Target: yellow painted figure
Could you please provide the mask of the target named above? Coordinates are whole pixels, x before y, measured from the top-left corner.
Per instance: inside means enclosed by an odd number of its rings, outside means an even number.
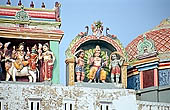
[[[24,47],[24,43],[20,43],[18,48],[16,52],[16,56],[15,54],[16,58],[16,61],[14,63],[15,68],[19,71],[23,69],[23,67],[28,65],[28,61],[25,60],[25,56]]]
[[[89,82],[93,82],[92,81],[96,76],[97,70],[99,72],[100,76],[99,76],[101,81],[104,83],[106,79],[106,72],[103,68],[107,63],[107,61],[104,62],[102,58],[100,56],[101,50],[99,46],[97,45],[95,49],[94,55],[92,58],[90,55],[87,63],[90,65],[92,65],[91,69],[90,67],[89,80],[90,78]]]

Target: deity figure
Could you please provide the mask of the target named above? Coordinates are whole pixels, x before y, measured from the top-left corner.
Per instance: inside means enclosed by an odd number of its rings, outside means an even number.
[[[60,22],[61,21],[60,16],[60,10],[61,4],[58,2],[56,2],[55,5],[55,18],[57,22]]]
[[[41,59],[42,55],[42,51],[43,45],[40,43],[38,43],[38,51],[37,49],[38,54],[38,58],[39,58],[38,62],[38,66],[39,72],[40,73],[38,77],[40,78],[38,79],[41,83],[43,80],[43,76],[41,67],[42,67],[43,62],[42,61],[42,57]]]
[[[3,55],[1,56],[5,57],[9,51],[8,48],[9,44],[11,44],[11,42],[8,42],[4,44]]]
[[[85,56],[84,50],[81,49],[77,51],[74,56],[75,56],[76,62],[76,69],[75,67],[76,72],[76,76],[77,82],[82,82],[84,79],[85,76],[84,72],[85,74],[84,69],[84,54]],[[77,56],[76,57],[76,55],[77,55]]]
[[[37,68],[38,57],[37,50],[37,45],[35,44],[32,48],[30,53],[29,56],[28,63],[29,61],[29,68],[30,70],[35,71]]]
[[[52,72],[55,59],[55,57],[52,51],[50,51],[49,44],[47,43],[46,42],[43,46],[43,52],[41,57],[40,55],[40,59],[42,59],[42,70],[41,71],[43,75],[43,80],[49,80],[47,81],[51,80],[52,76]]]
[[[11,59],[16,59],[16,48],[17,47],[13,46],[12,53],[11,57],[13,58]]]
[[[102,36],[103,30],[102,22],[100,21],[96,21],[98,22],[94,22],[94,26],[92,23],[91,25],[92,31],[94,36],[98,36],[98,37]]]
[[[110,63],[109,68],[111,71],[111,80],[113,84],[115,81],[115,77],[116,79],[116,83],[119,83],[120,76],[121,72],[121,67],[123,63],[124,60],[123,57],[122,58],[121,56],[119,60],[117,54],[113,53],[112,53],[110,57]]]
[[[2,73],[2,69],[1,62],[3,54],[2,45],[3,47],[3,45],[0,41],[0,75]]]
[[[15,68],[19,71],[21,71],[23,68],[24,67],[28,65],[28,61],[25,60],[25,56],[24,47],[24,42],[22,43],[20,43],[17,50],[16,51],[16,56],[15,54],[16,59],[14,63]]]
[[[100,55],[101,53],[101,51],[100,46],[97,45],[94,51],[94,53],[93,57],[89,56],[87,57],[89,57],[87,63],[87,64],[91,65],[89,76],[89,80],[90,78],[89,82],[93,82],[91,81],[96,78],[99,79],[104,83],[106,78],[106,71],[104,69],[105,65],[106,67],[108,57],[106,54],[106,61],[103,60]]]

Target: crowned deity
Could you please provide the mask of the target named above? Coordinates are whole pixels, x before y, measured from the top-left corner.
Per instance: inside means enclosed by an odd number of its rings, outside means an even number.
[[[100,55],[101,53],[101,51],[100,46],[97,45],[94,51],[94,52],[93,56],[89,56],[91,55],[87,56],[89,57],[87,63],[88,64],[91,66],[89,76],[89,80],[90,78],[89,82],[92,82],[93,79],[99,79],[104,83],[106,79],[106,70],[105,72],[104,68],[107,64],[107,60],[108,58],[106,54],[106,61],[103,60],[105,59],[102,59]]]
[[[15,57],[16,59],[14,63],[15,68],[19,71],[21,71],[23,68],[24,67],[28,65],[28,62],[25,58],[26,54],[24,50],[24,43],[20,43],[17,50],[16,51]]]

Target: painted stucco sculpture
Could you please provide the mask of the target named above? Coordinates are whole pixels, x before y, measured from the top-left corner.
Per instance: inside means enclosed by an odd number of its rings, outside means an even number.
[[[98,44],[94,50],[94,52],[92,56],[90,55],[89,54],[87,63],[90,67],[91,65],[90,70],[88,75],[89,81],[90,82],[92,82],[93,79],[95,79],[95,82],[99,82],[100,79],[103,83],[105,83],[106,77],[106,71],[104,69],[107,64],[108,60],[108,56],[106,56],[106,61],[103,61],[105,60],[101,58],[101,50],[99,45]]]
[[[84,53],[85,55],[84,50],[81,49],[75,53],[75,57],[76,67],[75,66],[76,78],[77,82],[83,82],[83,81],[85,77],[85,72],[84,68],[85,70],[84,65]]]
[[[98,69],[99,69],[100,72],[100,68],[102,68],[101,71],[105,74],[103,78],[104,79],[98,78],[101,80],[97,81],[98,82],[111,82],[109,66],[110,62],[108,56],[110,56],[112,52],[118,52],[123,56],[124,60],[124,62],[121,67],[121,71],[122,75],[121,74],[120,82],[123,83],[124,86],[126,86],[126,69],[125,69],[127,65],[126,60],[126,54],[125,50],[120,42],[115,35],[112,35],[107,32],[107,36],[103,35],[103,30],[102,22],[99,22],[99,24],[92,24],[92,35],[88,35],[89,33],[88,31],[79,33],[72,41],[69,46],[70,47],[66,50],[66,54],[67,76],[67,84],[70,85],[74,85],[75,81],[76,83],[75,76],[76,78],[75,69],[74,67],[75,63],[74,54],[80,50],[80,49],[84,50],[85,54],[84,59],[84,65],[85,77],[84,82],[91,82],[96,82],[95,80],[93,81],[93,79],[94,79]],[[103,59],[96,68],[98,68],[97,70],[95,69],[96,70],[92,72],[94,64],[95,53],[96,47],[99,47],[100,52],[98,52],[99,54],[99,59]],[[102,31],[98,32],[101,34],[95,34],[95,26],[99,28],[102,30]],[[90,59],[94,59],[93,60],[90,65]],[[108,31],[109,29],[110,28],[105,29]]]
[[[24,60],[22,61],[27,61],[27,65],[26,62],[24,68],[26,68],[30,69],[29,72],[36,73],[33,78],[33,76],[29,74],[25,76],[32,76],[34,82],[36,81],[41,82],[47,79],[51,81],[53,83],[59,83],[60,79],[59,74],[60,76],[59,69],[59,44],[64,34],[64,33],[60,28],[61,24],[60,13],[60,8],[61,4],[57,2],[55,4],[55,8],[53,9],[38,8],[34,8],[33,3],[32,1],[30,5],[31,8],[25,8],[20,1],[18,5],[20,5],[18,7],[14,7],[9,5],[11,3],[8,3],[8,6],[0,6],[0,35],[1,35],[0,39],[3,45],[4,44],[8,42],[12,42],[11,43],[8,48],[10,54],[5,56],[7,57],[11,57],[10,59],[18,60],[20,64],[19,58],[14,58],[16,57],[15,53],[19,53],[18,48],[18,44],[25,42],[23,53],[28,55],[24,55]],[[42,54],[45,52],[42,50],[42,46],[46,43],[50,44],[49,45],[49,49],[53,54],[55,57],[53,61],[52,60],[53,69],[51,68],[50,70],[51,72],[48,78],[43,78],[43,70],[39,69],[44,65],[43,61],[45,57],[42,57],[42,62],[41,60],[40,62],[40,56],[46,56]],[[13,79],[15,82],[14,76],[16,76],[16,81],[28,81],[28,77],[18,77],[18,72],[22,71],[22,65],[20,65],[16,70],[16,74],[13,74],[13,69],[11,75],[14,77],[12,79],[8,79],[10,78],[5,76],[5,68],[2,69],[2,77],[0,77],[0,80],[4,81],[5,79],[7,80],[12,80]],[[3,65],[7,65],[6,69],[8,69],[13,66],[11,66],[11,60],[9,63],[9,60],[4,60]],[[42,44],[39,48],[38,44]],[[15,66],[13,65],[16,69],[17,61]]]
[[[124,62],[124,58],[115,52],[113,52],[110,56],[110,63],[109,68],[111,72],[111,79],[112,83],[117,82],[115,83],[119,83],[121,72],[121,66],[122,66]]]

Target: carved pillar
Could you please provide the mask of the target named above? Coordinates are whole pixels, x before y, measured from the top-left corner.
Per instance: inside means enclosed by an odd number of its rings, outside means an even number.
[[[158,86],[158,69],[156,67],[154,70],[154,86]]]
[[[140,89],[143,89],[143,71],[140,71]]]
[[[74,76],[75,78],[74,71],[74,58],[69,58],[68,60],[67,58],[65,62],[67,67],[66,68],[66,84],[69,85],[74,85],[74,78],[75,80]]]
[[[121,68],[121,72],[122,74],[121,78],[122,82],[122,86],[125,88],[127,88],[127,68],[128,64],[126,63],[124,63]]]

